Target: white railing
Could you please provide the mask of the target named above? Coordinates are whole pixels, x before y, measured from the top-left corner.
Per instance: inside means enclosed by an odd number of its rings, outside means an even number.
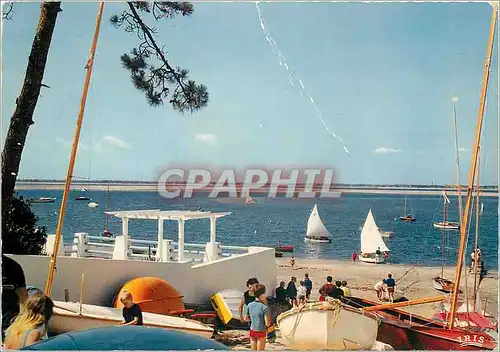
[[[127,236],[127,244],[124,243],[125,239],[121,236],[108,238],[108,237],[95,236],[84,233],[76,233],[73,239],[73,243],[66,243],[61,245],[59,255],[64,255],[76,257],[93,257],[109,259],[124,259],[158,261],[168,262],[171,261],[177,261],[179,257],[179,243],[169,240],[163,240],[163,247],[159,250],[157,241],[134,239]],[[197,263],[216,260],[227,257],[248,253],[248,247],[234,246],[223,246],[218,243],[209,243],[204,244],[190,243],[184,243],[183,260]],[[47,249],[51,244],[53,248],[54,235],[48,235]],[[124,250],[126,245],[127,251]]]

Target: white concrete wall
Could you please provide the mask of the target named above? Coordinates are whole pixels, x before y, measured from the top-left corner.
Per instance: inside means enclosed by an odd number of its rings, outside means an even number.
[[[109,306],[114,295],[127,281],[137,277],[149,276],[162,278],[167,281],[183,295],[185,303],[207,303],[209,296],[224,289],[233,288],[244,290],[246,281],[249,277],[257,277],[268,289],[270,294],[276,285],[276,269],[273,249],[266,248],[250,247],[249,253],[192,266],[191,262],[177,263],[179,262],[166,263],[132,260],[119,260],[90,258],[58,257],[56,265],[57,269],[53,284],[51,297],[55,300],[64,300],[64,290],[68,288],[71,301],[80,301],[80,286],[82,271],[84,275],[84,286],[83,303]],[[44,290],[49,266],[49,257],[45,256],[11,255],[23,268],[26,276],[27,284]]]

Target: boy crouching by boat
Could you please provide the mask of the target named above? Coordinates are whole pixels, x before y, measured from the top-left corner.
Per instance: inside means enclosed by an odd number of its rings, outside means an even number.
[[[120,298],[121,303],[124,305],[122,312],[123,317],[125,322],[118,324],[124,326],[134,325],[143,326],[143,321],[142,312],[139,306],[133,302],[133,297],[131,293],[127,291],[123,291]]]
[[[267,303],[267,298],[265,294],[266,290],[265,286],[261,284],[257,284],[254,291],[255,301],[248,304],[248,316],[246,320],[250,320],[250,333],[249,331],[251,346],[251,350],[265,350],[267,334],[267,329],[271,324],[271,319],[269,309]]]

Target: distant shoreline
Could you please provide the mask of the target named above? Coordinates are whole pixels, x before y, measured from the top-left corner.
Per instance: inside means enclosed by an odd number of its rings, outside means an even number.
[[[427,187],[417,188],[413,187],[393,186],[369,186],[359,187],[353,186],[351,187],[342,185],[331,189],[332,192],[340,192],[344,194],[367,194],[410,195],[438,195],[442,194],[442,189]],[[157,183],[133,182],[112,182],[108,183],[92,182],[76,182],[71,185],[71,190],[78,190],[85,189],[91,191],[107,191],[109,186],[109,191],[132,192],[158,192]],[[18,181],[16,185],[15,189],[20,191],[31,190],[64,190],[64,182],[60,181]],[[485,189],[481,191],[481,197],[498,197],[498,189]],[[251,190],[251,194],[264,194],[270,192],[264,188],[259,190]],[[448,195],[457,195],[457,191],[447,187],[446,191]]]

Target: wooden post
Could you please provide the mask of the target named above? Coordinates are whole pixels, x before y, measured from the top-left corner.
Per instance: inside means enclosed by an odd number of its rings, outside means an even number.
[[[392,308],[402,307],[415,305],[431,303],[440,302],[445,300],[446,296],[436,296],[438,297],[422,298],[424,299],[413,300],[402,302],[386,304],[379,305],[363,308],[364,311],[374,311],[387,309]]]
[[[470,217],[471,199],[473,189],[476,170],[478,152],[480,141],[484,112],[487,89],[490,70],[492,51],[494,40],[495,28],[497,13],[497,8],[494,3],[491,19],[488,45],[481,92],[476,133],[473,149],[471,164],[469,175],[467,194],[464,211],[460,228],[460,241],[458,257],[456,268],[455,281],[455,288],[452,294],[452,298],[449,321],[449,326],[451,330],[455,322],[455,316],[457,311],[458,297],[466,243],[469,217]]]
[[[83,298],[84,280],[84,273],[82,273],[81,278],[80,298],[79,310],[79,314],[82,315],[82,310]]]
[[[81,101],[76,130],[74,137],[66,180],[65,186],[58,219],[54,248],[59,248],[59,244],[61,240],[63,224],[65,213],[67,200],[69,195],[71,180],[75,163],[81,128],[82,126],[86,100],[90,82],[98,38],[104,6],[104,2],[100,2],[92,45],[89,59],[86,68],[87,69]],[[57,253],[57,251],[51,255],[49,266],[49,271],[45,289],[45,294],[50,297],[55,272]]]

